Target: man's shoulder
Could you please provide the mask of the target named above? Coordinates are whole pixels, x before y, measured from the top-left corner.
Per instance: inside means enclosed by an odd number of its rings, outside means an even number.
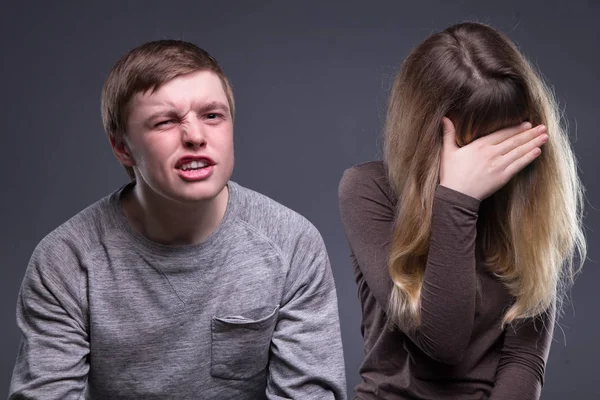
[[[302,238],[311,238],[321,240],[320,232],[317,229],[306,217],[266,195],[240,185],[236,183],[231,183],[235,189],[236,201],[236,206],[240,208],[236,213],[238,220],[241,220],[248,227],[263,235],[280,247],[283,247]]]
[[[99,200],[88,206],[48,233],[39,243],[33,253],[32,258],[41,257],[67,257],[67,253],[72,257],[80,258],[91,251],[102,243],[101,239],[105,234],[108,226],[113,218],[113,211],[111,205],[111,196],[115,195],[114,193]]]

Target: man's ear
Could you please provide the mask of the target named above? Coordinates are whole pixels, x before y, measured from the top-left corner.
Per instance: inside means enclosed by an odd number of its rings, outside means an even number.
[[[128,167],[132,167],[136,165],[136,164],[133,158],[124,138],[117,138],[114,134],[110,134],[109,139],[113,152],[122,165]]]

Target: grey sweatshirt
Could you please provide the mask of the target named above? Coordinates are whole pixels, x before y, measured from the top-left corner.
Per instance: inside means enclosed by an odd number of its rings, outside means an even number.
[[[165,246],[149,241],[130,226],[119,204],[120,190],[88,207],[44,238],[33,252],[18,298],[17,323],[23,335],[10,387],[9,399],[320,399],[345,399],[345,378],[336,293],[325,246],[317,229],[302,216],[258,193],[229,181],[229,201],[221,226],[202,244],[190,246]]]

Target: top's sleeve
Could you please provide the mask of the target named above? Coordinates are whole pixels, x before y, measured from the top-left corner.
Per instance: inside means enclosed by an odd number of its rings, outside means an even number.
[[[314,400],[346,399],[346,388],[344,360],[340,329],[336,290],[325,245],[317,229],[305,220],[306,229],[295,245],[290,260],[290,270],[272,341],[266,394],[268,399],[301,399]]]
[[[404,333],[425,353],[436,361],[452,364],[460,362],[471,337],[474,321],[476,298],[476,271],[475,248],[477,214],[480,202],[476,199],[442,186],[437,186],[434,200],[430,244],[421,296],[421,325],[414,331]],[[371,292],[383,310],[387,311],[389,297],[392,286],[388,265],[394,223],[395,207],[389,195],[390,190],[387,178],[378,171],[354,167],[346,170],[339,185],[339,202],[342,221],[351,250]]]
[[[81,307],[83,282],[77,258],[69,247],[59,242],[47,239],[38,246],[31,258],[18,296],[17,307],[17,323],[22,335],[9,391],[9,400],[26,399],[83,399],[89,369],[88,358],[90,347],[85,314]]]
[[[518,322],[513,326],[507,326],[505,334],[504,343],[497,369],[495,384],[490,400],[536,400],[540,399],[544,379],[545,367],[548,357],[553,335],[557,308],[553,307],[547,312],[536,318],[529,319],[524,322]]]

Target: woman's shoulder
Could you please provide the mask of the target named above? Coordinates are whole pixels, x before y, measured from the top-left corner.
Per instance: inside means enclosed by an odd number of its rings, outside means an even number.
[[[350,175],[353,177],[374,178],[375,177],[385,176],[387,173],[384,162],[381,160],[377,160],[373,161],[370,161],[358,164],[346,169],[344,172],[344,175]]]
[[[346,169],[340,181],[338,193],[340,200],[351,199],[357,196],[364,197],[366,196],[380,198],[395,203],[395,196],[390,185],[386,167],[382,160],[377,161],[372,161],[359,164]]]

